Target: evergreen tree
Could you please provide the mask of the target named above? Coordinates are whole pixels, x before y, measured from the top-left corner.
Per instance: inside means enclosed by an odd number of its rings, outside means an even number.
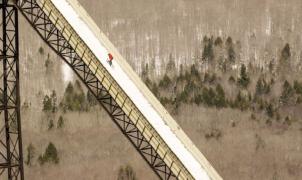
[[[226,106],[225,92],[224,92],[223,88],[219,83],[216,87],[216,94],[215,103],[216,107],[221,108]]]
[[[231,37],[228,37],[226,41],[226,46],[228,47],[233,45],[233,41]]]
[[[294,94],[294,90],[288,81],[286,80],[283,85],[283,88],[282,93],[280,97],[280,102],[283,104],[288,104],[291,98],[292,98]]]
[[[283,49],[281,53],[281,59],[284,60],[288,60],[291,56],[290,45],[287,43]]]
[[[274,109],[272,104],[270,103],[266,108],[266,112],[269,117],[272,118],[274,115]]]
[[[202,60],[205,61],[209,61],[211,62],[214,58],[213,40],[213,37],[209,39],[205,36],[204,41],[204,49],[202,55]]]
[[[223,43],[222,39],[220,38],[222,37],[217,37],[214,43],[216,47],[217,46],[220,46],[221,47]]]
[[[57,123],[57,128],[60,128],[58,129],[63,128],[64,124],[64,120],[62,116],[60,116]]]
[[[243,111],[244,110],[248,109],[249,105],[247,100],[245,96],[239,91],[234,102],[233,101],[232,107],[237,108],[238,108]]]
[[[302,95],[302,83],[298,82],[299,81],[294,81],[294,88],[297,94],[298,94]]]
[[[54,114],[57,110],[57,96],[55,90],[53,90],[51,95],[52,107],[52,111]]]
[[[58,152],[55,146],[52,142],[50,142],[45,151],[44,154],[39,156],[39,160],[41,165],[42,165],[47,162],[58,164],[59,162]]]
[[[214,105],[215,105],[215,100],[216,94],[214,90],[210,87],[209,89],[205,88],[203,88],[202,95],[203,102],[210,107]]]
[[[267,94],[270,92],[270,85],[266,83],[267,82],[263,79],[265,78],[260,77],[257,82],[256,87],[255,94],[256,96],[260,95]]]
[[[163,88],[167,88],[170,87],[170,86],[172,82],[168,75],[166,73],[163,78],[159,83],[159,87]]]
[[[175,61],[171,53],[170,52],[169,59],[169,60],[166,67],[166,74],[171,77],[174,75],[175,75],[176,71],[176,68]]]
[[[52,111],[52,102],[51,98],[47,95],[45,95],[43,102],[43,110],[44,112],[48,112]]]
[[[191,76],[196,78],[199,79],[200,77],[198,69],[197,69],[195,64],[192,64],[190,70]]]
[[[234,63],[236,59],[236,53],[235,53],[233,41],[231,37],[228,37],[226,41],[226,46],[228,55],[228,59],[230,63],[231,62]]]
[[[142,74],[141,75],[143,80],[145,81],[149,76],[149,64],[147,63],[144,65],[142,65]]]
[[[60,102],[60,106],[62,106],[64,111],[68,110],[73,111],[80,111],[87,110],[87,108],[86,97],[82,88],[79,81],[76,81],[74,87],[70,82],[68,85],[65,90],[64,97],[61,103]]]
[[[53,119],[50,119],[48,125],[48,130],[49,130],[53,129],[54,125]]]
[[[250,81],[250,80],[247,74],[246,69],[246,67],[243,63],[241,66],[240,72],[240,76],[238,80],[238,84],[243,87],[245,88],[249,85]]]
[[[93,94],[89,91],[87,91],[87,95],[86,96],[88,103],[90,106],[94,106],[97,105],[98,101],[97,103],[97,100]]]

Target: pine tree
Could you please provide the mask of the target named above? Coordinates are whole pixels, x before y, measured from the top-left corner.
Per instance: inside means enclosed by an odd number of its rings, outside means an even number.
[[[216,87],[216,92],[215,103],[216,107],[221,108],[226,106],[225,92],[224,92],[223,88],[219,83]]]
[[[202,55],[202,60],[205,61],[209,61],[211,62],[214,58],[213,40],[213,37],[209,39],[205,36],[204,41],[204,49]]]
[[[64,120],[62,116],[60,116],[57,123],[57,128],[60,128],[58,129],[63,128],[64,124]]]
[[[48,112],[52,111],[52,102],[51,98],[47,95],[45,95],[43,102],[43,110],[44,112]]]
[[[97,104],[97,100],[93,94],[89,91],[87,91],[86,97],[89,105],[92,106],[98,105]]]
[[[142,78],[144,81],[148,78],[149,74],[149,64],[147,63],[144,65],[142,65],[142,73],[141,74]]]
[[[214,43],[216,47],[217,46],[222,46],[223,42],[221,38],[222,37],[217,37]]]
[[[175,61],[171,53],[170,52],[169,59],[169,60],[166,67],[166,73],[169,77],[170,75],[170,79],[174,74],[175,76],[176,70],[176,68]]]
[[[50,98],[51,96],[52,106],[52,111],[54,114],[57,110],[57,96],[55,90],[53,90],[51,95]]]
[[[290,45],[287,43],[283,49],[281,55],[281,59],[284,60],[288,60],[291,56]]]
[[[163,78],[159,83],[159,87],[163,88],[167,88],[170,87],[170,86],[172,82],[168,75],[166,73]]]
[[[298,94],[302,95],[302,83],[298,82],[299,81],[294,81],[294,88],[297,94]]]
[[[52,142],[50,142],[47,147],[43,155],[40,155],[38,159],[41,165],[42,165],[47,162],[51,163],[58,164],[59,162],[58,152],[55,146]]]
[[[266,108],[266,112],[269,117],[272,118],[274,115],[274,109],[272,104],[270,103]]]
[[[226,45],[228,56],[228,58],[229,62],[234,63],[236,59],[236,53],[235,53],[233,41],[231,37],[228,37],[226,41]]]
[[[240,76],[238,80],[238,84],[243,87],[245,88],[249,85],[250,81],[250,80],[247,74],[246,69],[246,67],[243,63],[241,66],[240,72]]]
[[[288,81],[286,80],[283,85],[283,89],[282,93],[280,97],[280,102],[283,104],[288,104],[291,98],[291,96],[292,98],[294,94],[294,90]]]
[[[49,130],[53,129],[54,125],[53,119],[50,119],[48,125],[48,130]]]

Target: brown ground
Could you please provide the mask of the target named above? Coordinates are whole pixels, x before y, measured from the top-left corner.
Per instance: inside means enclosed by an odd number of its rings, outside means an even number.
[[[63,117],[67,119],[65,129],[46,131],[45,115],[41,112],[42,101],[45,94],[49,94],[54,88],[57,92],[58,98],[62,97],[65,86],[61,71],[61,60],[51,52],[50,57],[53,62],[53,72],[47,74],[44,66],[46,55],[40,55],[37,50],[40,46],[44,47],[46,53],[50,51],[25,22],[21,17],[21,45],[22,103],[26,101],[31,104],[28,110],[23,110],[22,115],[24,147],[24,153],[26,157],[26,148],[30,142],[35,146],[37,152],[35,159],[45,148],[50,141],[54,143],[59,150],[60,164],[39,166],[36,159],[32,167],[25,166],[26,179],[37,180],[59,180],[72,179],[77,180],[88,179],[116,179],[118,170],[121,165],[130,164],[134,169],[139,179],[156,179],[156,177],[134,149],[127,141],[103,111],[98,109],[87,113],[68,113]],[[218,110],[192,106],[184,106],[176,119],[224,179],[237,180],[261,179],[276,180],[297,180],[302,178],[302,130],[301,118],[289,127],[275,123],[270,127],[265,124],[265,118],[258,114],[256,120],[250,120],[250,112],[244,112],[228,109]],[[126,22],[136,22],[130,18],[149,16],[153,9],[157,9],[164,14],[172,2],[166,2],[161,6],[150,1],[131,6],[123,0],[115,1],[103,1],[81,0],[89,10],[100,26],[105,28],[105,32],[109,34],[122,52],[133,64],[140,65],[141,61],[134,61],[151,57],[165,58],[174,47],[169,44],[180,44],[171,40],[175,39],[165,34],[173,34],[171,28],[164,26],[157,29],[161,33],[161,45],[167,49],[154,53],[152,47],[157,47],[156,40],[152,41],[148,45],[144,35],[152,34],[145,33],[154,22],[149,21],[141,26],[138,19],[137,24],[138,30],[134,32],[128,29],[123,33],[126,26],[111,26],[105,23],[114,22],[109,13],[118,14],[120,9],[125,15],[113,16]],[[280,24],[287,24],[289,17],[294,17],[294,22],[299,22],[301,5],[300,1],[277,2],[265,0],[267,7],[271,7],[273,18]],[[205,5],[215,10],[215,3],[226,12],[230,12],[231,21],[237,18],[236,13],[240,13],[242,23],[253,17],[249,14],[245,16],[237,11],[228,11],[229,5],[238,10],[242,8],[253,9],[257,12],[259,6],[263,1],[254,0],[245,5],[234,0],[222,2],[218,0],[212,3],[200,4],[196,7],[201,7],[207,9]],[[204,26],[197,32],[192,32],[193,27],[181,28],[185,33],[184,37],[188,43],[188,49],[181,46],[174,49],[180,56],[186,52],[193,52],[196,47],[197,35],[199,31],[208,34],[218,34],[213,15],[210,28]],[[243,41],[252,31],[252,27],[262,27],[262,21],[257,21],[261,13],[253,13],[251,9],[249,13],[254,14],[251,27],[232,24],[230,30],[223,29],[224,33],[236,36],[236,28],[240,27],[240,36],[234,38]],[[283,34],[281,40],[276,37],[277,45],[281,49],[288,36],[288,41],[295,42],[291,39],[300,39],[295,26],[292,33],[287,33],[287,25],[282,25],[280,30]],[[206,139],[204,135],[214,129],[220,131],[222,136],[218,139],[212,138]],[[127,47],[135,38],[128,36],[130,31],[140,35],[134,46]],[[188,10],[193,5],[180,0],[177,4],[182,10],[182,3]],[[159,15],[164,25],[169,24],[169,16]],[[138,17],[137,13],[145,10],[146,7],[146,14]],[[201,14],[205,20],[208,13],[209,17],[214,12]],[[261,28],[255,34],[262,37]],[[217,26],[222,29],[224,21],[220,20],[221,25]],[[298,56],[301,53],[297,50],[294,54]],[[177,13],[175,13],[175,20],[177,25]],[[258,43],[263,44],[261,37]],[[299,47],[300,40],[295,47]],[[262,13],[266,10],[260,8]],[[195,21],[201,21],[197,17]],[[30,40],[31,46],[27,45]],[[290,14],[296,12],[295,16]],[[299,27],[298,23],[293,24]],[[183,42],[180,37],[179,41]],[[117,35],[120,31],[121,35]]]

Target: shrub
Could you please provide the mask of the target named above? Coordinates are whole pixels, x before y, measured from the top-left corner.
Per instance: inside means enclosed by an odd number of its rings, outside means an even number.
[[[54,125],[53,119],[50,119],[48,125],[48,130],[49,130],[53,129]]]
[[[158,89],[158,87],[156,83],[153,83],[152,86],[151,90],[154,95],[158,98],[160,97],[160,93]]]
[[[218,129],[211,129],[211,131],[205,134],[205,137],[207,140],[211,138],[215,138],[217,141],[222,135],[222,134],[220,130]]]
[[[296,101],[297,104],[302,104],[302,96],[299,96]]]
[[[274,115],[274,109],[272,104],[270,103],[266,108],[266,113],[271,119]]]
[[[289,126],[291,125],[291,118],[290,120],[289,116],[286,116],[283,123]]]
[[[251,114],[251,119],[254,120],[256,120],[256,117],[254,113]]]
[[[134,180],[138,179],[136,177],[136,175],[133,169],[130,165],[126,165],[125,167],[121,167],[119,168],[118,177],[117,179],[120,180]]]
[[[32,164],[32,160],[34,159],[35,155],[35,149],[33,145],[31,144],[33,143],[30,143],[27,148],[27,158],[25,162],[26,165],[31,166]]]
[[[171,103],[171,99],[170,99],[166,97],[162,97],[161,96],[160,101],[163,105],[167,105],[167,104]]]
[[[199,105],[203,102],[202,97],[203,96],[199,94],[195,96],[194,99],[194,103],[198,105]]]
[[[44,53],[44,51],[43,47],[40,47],[38,50],[41,55],[45,54]]]
[[[50,72],[52,65],[52,60],[51,62],[50,57],[48,53],[47,58],[44,65],[45,65],[46,71],[46,72]]]
[[[176,100],[177,102],[182,103],[187,103],[188,101],[189,95],[187,91],[185,91],[181,92],[181,93],[177,95]]]
[[[64,120],[62,116],[60,116],[57,123],[57,128],[63,128],[64,124]]]
[[[235,81],[235,78],[232,76],[229,77],[229,82],[232,83],[236,82]]]
[[[144,79],[144,82],[149,89],[151,90],[153,85],[152,81],[147,77],[148,78]]]
[[[235,62],[236,58],[236,54],[234,49],[233,46],[230,46],[228,49],[228,60],[231,62]]]
[[[217,78],[215,73],[212,74],[212,75],[208,73],[205,73],[204,76],[204,82],[209,82],[207,83],[213,84],[216,80]]]

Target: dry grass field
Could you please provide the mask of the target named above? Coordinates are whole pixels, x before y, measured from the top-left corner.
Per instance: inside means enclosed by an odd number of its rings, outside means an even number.
[[[202,40],[204,35],[225,37],[231,36],[237,44],[238,52],[237,63],[250,62],[265,69],[270,61],[276,59],[285,43],[291,43],[292,61],[296,68],[302,61],[302,37],[300,33],[302,16],[302,2],[298,0],[285,1],[279,0],[251,0],[247,1],[231,0],[216,0],[212,1],[204,0],[148,0],[144,1],[116,0],[79,0],[103,31],[107,34],[136,71],[140,73],[142,63],[155,61],[156,69],[155,78],[163,72],[163,62],[167,62],[170,54],[174,55],[177,66],[181,63],[189,65],[194,61],[194,57],[202,54]],[[35,153],[31,167],[25,164],[25,173],[26,179],[35,180],[84,180],[117,179],[119,168],[127,164],[132,166],[139,180],[156,179],[156,176],[100,107],[95,107],[87,112],[70,112],[64,113],[60,110],[53,117],[55,126],[59,117],[63,115],[65,122],[63,129],[56,128],[48,130],[47,116],[42,110],[44,96],[55,90],[60,103],[67,85],[66,76],[62,70],[63,62],[39,38],[26,22],[24,18],[20,17],[21,78],[22,126],[24,154],[26,160],[27,148],[30,143],[35,147]],[[251,118],[251,112],[227,108],[218,109],[213,107],[190,105],[183,105],[175,117],[177,121],[201,151],[217,170],[222,177],[227,180],[299,180],[302,176],[302,104],[298,106],[284,108],[281,113],[294,114],[297,119],[290,126],[275,122],[268,126],[266,122],[266,116],[262,114],[256,114],[256,118]],[[42,167],[38,162],[38,156],[42,154],[49,142],[55,144],[60,160],[58,164],[45,163]],[[290,78],[300,78],[297,67],[297,73]],[[51,66],[44,66],[48,58]],[[275,93],[279,93],[282,89],[274,88]],[[213,132],[215,137],[206,137]],[[68,80],[76,80],[71,75]],[[251,77],[254,86],[256,80]],[[43,53],[38,51],[42,47]]]

